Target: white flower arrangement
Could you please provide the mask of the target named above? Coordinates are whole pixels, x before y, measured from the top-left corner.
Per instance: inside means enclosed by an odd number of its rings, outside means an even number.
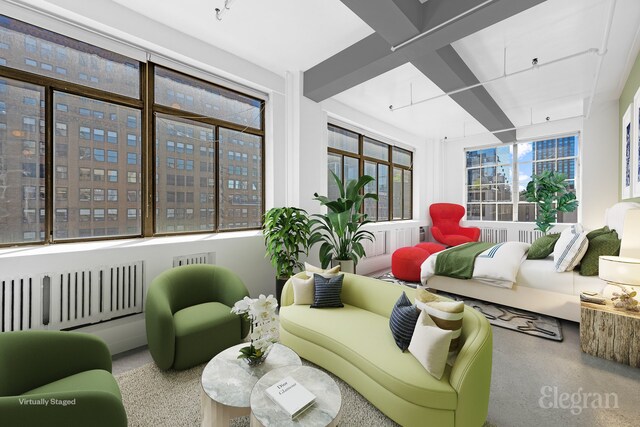
[[[251,328],[249,336],[251,341],[250,345],[242,348],[238,357],[240,359],[246,359],[250,364],[262,362],[272,345],[278,341],[279,334],[278,321],[276,314],[276,310],[278,306],[277,300],[271,295],[267,296],[262,294],[257,298],[253,298],[245,297],[241,300],[235,303],[230,312],[249,318]]]

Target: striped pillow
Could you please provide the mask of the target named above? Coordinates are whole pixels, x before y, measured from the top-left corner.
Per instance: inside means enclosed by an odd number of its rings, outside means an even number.
[[[398,347],[404,352],[409,347],[418,317],[419,313],[409,299],[404,291],[393,307],[389,321],[389,325],[394,339]]]
[[[463,319],[464,307],[463,301],[432,301],[420,305],[420,308],[427,313],[439,328],[452,331],[451,340],[449,351],[457,351],[459,344],[459,339],[461,332]]]
[[[328,278],[316,273],[314,276],[314,297],[313,304],[309,307],[314,308],[333,308],[344,307],[341,301],[341,294],[344,275],[341,274]]]
[[[589,242],[587,238],[587,234],[580,224],[575,224],[570,227],[563,230],[555,246],[553,254],[554,260],[554,265],[556,272],[572,271],[580,262],[587,250]]]

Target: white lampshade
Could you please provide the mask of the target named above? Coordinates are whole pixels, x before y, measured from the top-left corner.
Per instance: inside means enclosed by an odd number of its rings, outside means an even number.
[[[640,259],[614,256],[599,256],[599,277],[603,280],[612,283],[633,286],[640,286]]]

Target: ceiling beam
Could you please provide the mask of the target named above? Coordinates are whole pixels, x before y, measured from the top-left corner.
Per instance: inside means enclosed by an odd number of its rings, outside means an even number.
[[[319,102],[396,68],[408,62],[403,56],[393,53],[388,42],[376,33],[374,33],[353,45],[304,72],[303,86],[304,94],[309,99]]]
[[[477,78],[464,62],[452,46],[448,45],[411,62],[435,84],[445,92],[451,91],[479,83]],[[514,125],[484,87],[479,85],[478,87],[451,95],[450,97],[486,128],[490,131],[495,131],[513,128]],[[495,136],[503,142],[515,142],[515,130],[495,134]]]
[[[456,41],[541,3],[546,0],[464,0],[430,0],[423,4],[415,0],[340,0],[373,29],[375,33],[306,71],[304,75],[304,95],[319,102],[406,63],[410,62],[445,93],[480,82],[450,44]],[[450,97],[490,131],[512,128],[513,124],[484,87],[479,87],[455,94]],[[515,130],[495,134],[502,142],[515,141]]]
[[[374,77],[454,42],[471,34],[484,27],[489,26],[538,4],[546,0],[497,0],[467,16],[451,23],[394,52],[390,51],[392,46],[403,42],[425,30],[433,29],[471,8],[482,3],[486,0],[430,0],[423,5],[417,0],[341,0],[345,4],[377,32],[371,35],[304,72],[304,95],[318,102],[358,85]],[[403,27],[399,30],[391,30],[385,22],[385,13],[389,13],[394,18],[387,20]],[[420,11],[424,12],[418,18],[412,14]]]

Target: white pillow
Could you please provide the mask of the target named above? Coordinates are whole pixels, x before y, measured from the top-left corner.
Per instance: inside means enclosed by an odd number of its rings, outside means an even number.
[[[587,233],[580,224],[575,224],[562,231],[560,236],[556,243],[553,254],[554,261],[554,265],[556,272],[572,271],[579,263],[586,252],[588,247]]]
[[[409,347],[410,352],[423,366],[430,374],[439,380],[442,378],[448,358],[450,345],[453,331],[439,328],[431,318],[425,311],[421,311],[420,315],[417,321]]]
[[[292,281],[294,296],[294,305],[309,305],[313,304],[314,300],[314,280],[312,276],[306,279],[296,277],[292,277]]]
[[[326,278],[330,278],[335,276],[340,273],[340,264],[332,268],[327,269],[323,269],[319,267],[314,266],[306,262],[304,263],[306,276],[313,277],[313,274],[319,274]]]

